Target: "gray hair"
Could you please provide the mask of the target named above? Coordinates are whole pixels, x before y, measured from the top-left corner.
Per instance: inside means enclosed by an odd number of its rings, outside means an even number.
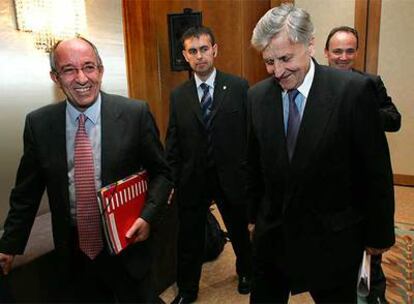
[[[291,4],[283,4],[278,7],[273,8],[266,12],[266,14],[259,20],[254,29],[251,41],[252,46],[259,51],[263,51],[268,45],[273,37],[284,31],[286,32],[291,42],[296,43],[301,43],[308,45],[313,37],[314,29],[309,13],[302,9],[296,7]]]
[[[56,49],[60,43],[64,41],[65,40],[60,40],[55,43],[50,52],[49,57],[50,67],[52,72],[57,72],[56,67],[55,55]],[[90,41],[83,37],[79,36],[80,37],[75,37],[84,41],[91,46],[95,54],[97,60],[97,64],[98,66],[102,66],[103,64],[102,60],[99,54],[97,47]]]

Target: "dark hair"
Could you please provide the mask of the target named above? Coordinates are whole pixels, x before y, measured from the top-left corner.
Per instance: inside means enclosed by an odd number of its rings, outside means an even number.
[[[191,27],[185,31],[181,38],[181,42],[183,47],[185,50],[184,43],[186,39],[194,37],[198,38],[203,35],[205,35],[209,36],[210,41],[212,45],[215,45],[215,38],[210,28],[202,26],[197,26],[195,27]]]
[[[64,41],[65,40],[60,40],[56,42],[52,48],[49,55],[50,67],[52,72],[56,72],[55,52],[56,49],[60,43]],[[97,47],[90,41],[83,37],[79,36],[78,37],[74,37],[84,41],[91,46],[95,54],[97,61],[98,66],[102,66],[103,63],[98,51]]]
[[[356,43],[357,41],[356,48],[357,50],[358,48],[359,41],[358,32],[354,28],[347,26],[340,26],[332,29],[328,35],[327,38],[325,45],[325,50],[329,50],[329,43],[332,36],[338,32],[347,32],[353,34],[356,38]]]

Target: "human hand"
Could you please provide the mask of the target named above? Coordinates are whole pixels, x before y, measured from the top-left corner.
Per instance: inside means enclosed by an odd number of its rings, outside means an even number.
[[[149,237],[150,229],[150,224],[142,218],[140,218],[142,217],[138,218],[127,232],[126,235],[127,238],[132,240],[133,243],[140,242],[145,240]]]
[[[384,253],[390,249],[390,247],[386,248],[379,248],[367,247],[365,248],[367,253],[371,255],[379,255],[383,253]]]
[[[14,255],[4,254],[5,253],[0,253],[0,265],[2,269],[2,273],[3,275],[7,275],[9,272],[11,268],[13,260],[14,260]]]
[[[249,223],[248,225],[249,237],[251,242],[253,239],[253,237],[255,229],[255,224],[253,223]]]

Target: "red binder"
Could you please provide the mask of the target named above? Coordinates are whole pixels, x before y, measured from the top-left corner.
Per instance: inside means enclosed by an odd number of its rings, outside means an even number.
[[[118,254],[130,244],[132,240],[125,238],[126,233],[135,221],[140,215],[144,205],[147,195],[148,184],[146,171],[142,171],[100,189],[97,194],[105,235],[111,254]]]

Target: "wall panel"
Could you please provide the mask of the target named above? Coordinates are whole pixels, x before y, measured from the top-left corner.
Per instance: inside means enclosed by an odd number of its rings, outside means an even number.
[[[245,77],[251,85],[266,77],[265,69],[260,56],[250,46],[250,39],[253,28],[257,21],[270,7],[270,1],[248,1],[228,0],[198,1],[181,0],[137,1],[123,0],[124,9],[125,33],[127,50],[129,83],[131,97],[147,99],[154,113],[163,139],[167,128],[168,116],[169,95],[172,89],[190,77],[187,71],[176,72],[170,70],[167,13],[182,13],[184,8],[190,8],[194,11],[202,11],[203,19],[203,24],[211,28],[215,34],[218,46],[218,56],[215,61],[217,69]],[[144,24],[147,37],[142,33]]]
[[[413,98],[414,62],[412,52],[414,46],[414,42],[411,38],[414,31],[414,24],[411,19],[414,14],[414,1],[408,0],[393,1],[391,0],[382,0],[382,9],[379,46],[379,59],[378,72],[382,77],[389,94],[398,108],[402,116],[402,126],[400,132],[387,134],[391,152],[394,173],[400,176],[409,175],[412,184],[414,173],[414,121]]]
[[[336,0],[326,0],[322,1],[308,0],[295,0],[295,5],[306,10],[311,15],[311,19],[314,25],[315,33],[315,41],[316,45],[315,50],[315,59],[321,64],[327,64],[327,61],[324,55],[324,49],[326,38],[331,29],[338,26],[345,25],[353,27],[354,25],[354,14],[355,0],[344,0],[340,1]]]

